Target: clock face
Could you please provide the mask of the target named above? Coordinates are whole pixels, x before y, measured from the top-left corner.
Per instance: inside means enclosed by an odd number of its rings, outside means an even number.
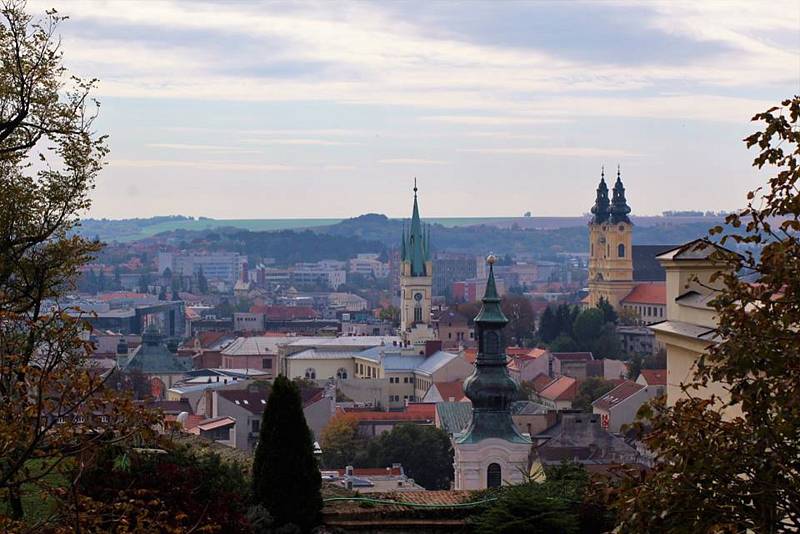
[[[423,294],[421,293],[417,293],[414,295],[414,299],[419,302],[420,301],[422,300],[423,296]]]

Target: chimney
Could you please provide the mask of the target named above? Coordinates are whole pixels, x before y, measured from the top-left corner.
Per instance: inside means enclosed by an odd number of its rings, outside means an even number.
[[[429,340],[425,342],[425,349],[424,356],[428,357],[434,354],[442,349],[442,340]]]
[[[349,465],[345,467],[345,475],[348,476],[352,476],[353,474],[353,466]]]

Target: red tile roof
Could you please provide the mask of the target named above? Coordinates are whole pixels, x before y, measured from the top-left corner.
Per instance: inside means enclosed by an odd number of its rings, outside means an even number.
[[[444,401],[448,401],[452,400],[458,402],[465,398],[463,387],[463,381],[457,380],[458,381],[444,382],[435,382],[434,385]]]
[[[574,400],[577,394],[577,380],[574,378],[566,376],[562,376],[553,381],[538,394],[543,398],[554,401],[565,400]]]
[[[435,418],[435,403],[416,403],[407,405],[406,410],[389,412],[381,411],[365,411],[344,409],[346,413],[352,416],[358,421],[433,421]]]
[[[667,372],[666,369],[642,369],[640,373],[649,386],[661,385],[664,386],[666,385]]]
[[[477,348],[467,348],[463,350],[463,357],[468,363],[475,364],[477,357]]]
[[[221,340],[226,336],[229,336],[230,334],[226,332],[214,331],[206,331],[198,333],[198,338],[201,348],[208,348]]]
[[[641,283],[635,286],[628,295],[623,298],[621,302],[633,304],[666,305],[666,286],[664,282],[652,282],[648,283]]]
[[[553,382],[553,379],[549,376],[543,373],[540,373],[531,380],[534,390],[538,393],[544,390],[547,386]]]
[[[619,404],[646,387],[633,381],[625,381],[602,397],[593,402],[593,406],[604,410],[608,410]]]

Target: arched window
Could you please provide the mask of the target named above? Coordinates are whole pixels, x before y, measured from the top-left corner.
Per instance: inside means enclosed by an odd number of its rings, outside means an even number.
[[[618,247],[618,257],[620,258],[624,258],[625,256],[625,245],[623,244],[619,244]]]
[[[496,463],[491,463],[487,468],[487,488],[493,488],[500,487],[502,482],[501,473],[501,469],[500,465]]]
[[[343,368],[339,368],[336,373],[337,380],[338,379],[346,379],[348,378],[348,374],[347,370]]]
[[[309,368],[305,370],[305,378],[308,379],[316,379],[316,372],[314,368]]]
[[[414,309],[414,323],[418,323],[422,322],[422,310],[421,306],[417,305]]]

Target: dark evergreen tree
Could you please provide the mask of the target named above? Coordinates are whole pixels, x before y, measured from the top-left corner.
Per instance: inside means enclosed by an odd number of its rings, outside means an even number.
[[[403,467],[406,474],[428,490],[449,489],[453,478],[453,450],[447,433],[434,427],[411,424],[403,424],[395,427],[390,432],[385,432],[370,442],[368,452],[369,462],[372,467],[387,467],[399,462]]]
[[[208,282],[205,276],[201,267],[197,275],[198,290],[200,294],[208,294]]]
[[[539,331],[539,335],[542,341],[546,343],[549,343],[559,336],[559,324],[556,315],[551,306],[548,306],[544,311],[540,320]]]
[[[604,319],[606,323],[612,323],[616,324],[618,321],[618,315],[607,299],[601,297],[597,305],[598,309],[603,312]]]
[[[321,479],[318,465],[314,456],[312,434],[305,420],[299,387],[282,375],[275,379],[262,419],[258,445],[255,450],[253,468],[253,487],[255,500],[266,508],[274,519],[276,526],[294,524],[304,531],[308,531],[318,524],[322,503],[320,491]]]

